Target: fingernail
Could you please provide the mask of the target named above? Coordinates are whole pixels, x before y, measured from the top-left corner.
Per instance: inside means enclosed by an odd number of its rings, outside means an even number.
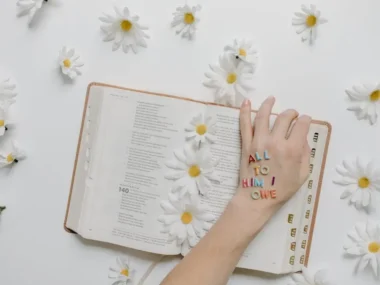
[[[303,115],[299,117],[300,118],[298,119],[303,118],[307,120],[312,120],[312,118],[310,116],[306,115],[303,114]]]
[[[242,102],[242,106],[246,106],[249,105],[250,102],[249,99],[244,99],[243,104]]]

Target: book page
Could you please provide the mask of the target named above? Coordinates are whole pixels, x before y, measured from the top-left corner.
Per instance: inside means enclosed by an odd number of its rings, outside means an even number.
[[[207,201],[212,208],[214,213],[217,217],[221,215],[229,201],[235,193],[239,183],[239,173],[241,150],[241,145],[239,121],[239,110],[216,106],[209,105],[207,108],[208,115],[214,116],[217,121],[217,132],[218,142],[211,147],[214,158],[219,158],[220,162],[216,169],[217,173],[220,178],[220,185],[214,184],[213,190],[209,194]],[[275,214],[260,233],[255,238],[244,253],[238,265],[238,267],[276,273],[281,273],[284,259],[287,254],[287,238],[289,234],[289,227],[287,221],[289,210],[297,207],[299,200],[303,203],[305,194],[303,191],[299,191],[296,195]],[[275,116],[271,116],[271,126],[275,120]],[[252,122],[256,114],[252,113]],[[254,208],[255,200],[251,202]]]
[[[163,226],[157,219],[163,212],[159,203],[167,198],[171,183],[163,177],[167,169],[164,163],[173,156],[173,150],[179,146],[183,146],[185,135],[184,127],[190,120],[184,113],[191,115],[207,107],[203,104],[160,96],[154,96],[138,92],[102,87],[104,88],[102,110],[99,129],[96,139],[95,154],[92,176],[94,180],[89,194],[86,199],[84,228],[80,231],[84,237],[160,254],[179,254],[180,250],[175,241],[168,243],[168,234],[161,233]]]

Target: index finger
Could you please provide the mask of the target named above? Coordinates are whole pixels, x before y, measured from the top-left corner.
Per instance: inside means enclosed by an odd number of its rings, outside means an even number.
[[[253,132],[251,120],[251,104],[249,100],[245,99],[241,107],[240,112],[240,129],[242,141],[242,151],[248,154],[250,150],[250,144],[251,146]]]
[[[269,134],[269,120],[272,109],[275,102],[275,98],[272,96],[266,99],[262,104],[260,108],[255,117],[254,122],[255,137]]]
[[[294,143],[303,143],[307,138],[308,133],[310,128],[311,121],[311,117],[305,115],[301,115],[297,120],[293,127],[289,136],[288,140]]]

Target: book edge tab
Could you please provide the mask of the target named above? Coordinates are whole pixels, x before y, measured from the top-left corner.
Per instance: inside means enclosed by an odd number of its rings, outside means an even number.
[[[313,210],[313,214],[309,229],[309,235],[307,243],[307,249],[306,247],[304,266],[307,267],[308,265],[312,244],[313,239],[316,220],[320,200],[320,196],[322,191],[322,187],[324,174],[328,152],[331,136],[332,131],[332,127],[330,123],[323,121],[318,121],[320,125],[324,125],[326,126],[328,130],[326,138],[326,142],[324,148],[324,153],[321,166],[321,171],[320,176],[318,182],[318,190],[316,194],[314,206]]]

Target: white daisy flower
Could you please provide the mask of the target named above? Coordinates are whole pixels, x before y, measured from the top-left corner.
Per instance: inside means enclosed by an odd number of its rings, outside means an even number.
[[[212,225],[212,221],[216,218],[210,213],[210,209],[205,205],[201,205],[200,200],[196,197],[189,198],[188,196],[178,200],[170,194],[167,201],[162,201],[161,206],[165,213],[157,219],[164,224],[164,228],[162,232],[169,234],[169,241],[173,241],[176,240],[178,245],[182,245],[182,249],[195,246],[199,238],[202,238],[206,231],[210,229]]]
[[[172,160],[165,163],[167,167],[172,169],[165,174],[165,178],[174,181],[172,189],[173,194],[179,192],[179,197],[183,197],[187,193],[191,195],[191,196],[200,194],[205,196],[212,187],[211,181],[218,181],[218,179],[214,172],[216,166],[218,162],[213,161],[211,153],[207,149],[195,150],[187,146],[182,150],[174,151],[175,159]]]
[[[219,66],[215,65],[210,65],[212,72],[207,72],[205,75],[209,80],[203,83],[205,86],[216,89],[215,96],[215,101],[221,104],[231,105],[234,106],[234,105],[239,106],[240,104],[238,96],[242,96],[245,97],[250,86],[248,85],[247,80],[252,80],[252,75],[250,72],[250,68],[241,62],[236,66],[232,60],[226,56],[219,57]]]
[[[117,268],[111,267],[109,268],[110,272],[109,274],[109,278],[116,280],[111,284],[114,285],[119,285],[132,284],[135,273],[135,270],[130,267],[130,260],[123,257],[117,257],[116,261],[117,265]]]
[[[18,163],[18,162],[26,157],[26,153],[21,149],[16,141],[12,141],[12,150],[8,153],[4,155],[0,154],[0,168],[8,166],[14,163]]]
[[[375,197],[376,190],[380,192],[380,171],[375,169],[373,161],[364,166],[358,157],[355,163],[348,163],[347,161],[343,161],[343,166],[338,165],[336,169],[340,175],[339,179],[337,179],[333,182],[346,187],[345,191],[341,194],[341,199],[351,198],[348,200],[355,205],[357,209],[366,208],[370,209],[373,201]]]
[[[247,63],[247,64],[254,65],[257,59],[257,51],[252,47],[252,43],[250,40],[244,39],[239,40],[235,39],[233,44],[231,45],[227,45],[224,49],[225,52],[233,56],[237,59]]]
[[[73,49],[69,49],[69,50],[64,46],[60,52],[59,53],[59,57],[58,62],[61,68],[62,73],[72,79],[73,79],[79,75],[81,75],[80,66],[81,68],[84,64],[84,63],[80,61],[80,56],[75,54],[75,50]]]
[[[375,85],[365,85],[362,87],[354,86],[352,91],[347,89],[346,92],[353,104],[347,110],[354,111],[356,115],[359,120],[364,119],[369,119],[371,124],[375,124],[377,120],[378,115],[377,114],[378,109],[380,105],[380,84]]]
[[[304,267],[303,266],[302,273],[303,274],[292,274],[291,277],[293,282],[288,285],[331,285],[333,284],[330,279],[329,281],[328,275],[328,271],[324,269],[316,271],[315,273],[311,272],[308,268]]]
[[[36,14],[41,8],[44,1],[47,2],[47,0],[18,0],[16,4],[18,8],[17,16],[23,16],[28,14],[28,24],[30,25],[32,22]]]
[[[15,92],[16,86],[15,84],[11,83],[11,80],[9,79],[3,80],[5,81],[0,82],[0,99],[1,101],[6,100],[10,100],[15,97],[16,97],[17,93]]]
[[[378,276],[380,259],[380,226],[379,222],[369,221],[366,223],[357,223],[353,230],[348,233],[349,242],[343,246],[347,254],[355,256],[360,256],[361,258],[358,265],[358,270],[361,271],[368,266],[372,266],[371,267],[375,276]]]
[[[297,27],[296,30],[297,34],[302,34],[302,41],[308,41],[312,43],[316,40],[317,32],[317,28],[318,26],[327,22],[327,20],[321,17],[320,18],[321,12],[317,10],[315,5],[310,5],[310,9],[303,4],[301,7],[302,12],[296,12],[294,17],[292,21],[292,24]]]
[[[176,32],[177,34],[181,34],[182,32],[182,36],[183,38],[187,38],[190,40],[192,39],[196,31],[197,26],[200,20],[198,16],[197,17],[197,12],[201,10],[201,6],[199,5],[191,7],[186,4],[182,7],[178,7],[174,13],[173,12],[174,18],[171,24],[172,28],[173,27],[179,26],[179,28]]]
[[[4,101],[0,101],[0,137],[3,136],[8,129],[9,122],[8,119],[8,110],[10,106],[10,105],[14,103],[14,100],[8,100]]]
[[[202,144],[213,143],[216,141],[216,123],[211,116],[206,117],[204,113],[199,113],[197,116],[193,117],[190,123],[185,127],[186,135],[186,139],[192,141],[194,146],[199,149],[202,145]]]
[[[137,53],[138,49],[136,48],[139,46],[147,48],[147,44],[145,39],[150,37],[143,31],[148,29],[148,28],[138,23],[139,19],[139,16],[131,15],[129,10],[126,6],[122,11],[116,7],[114,9],[116,14],[115,17],[104,13],[104,16],[99,18],[104,24],[100,27],[105,34],[104,41],[114,41],[112,48],[113,52],[114,51],[118,50],[121,45],[123,50],[126,54],[129,50],[131,48],[133,52]]]

